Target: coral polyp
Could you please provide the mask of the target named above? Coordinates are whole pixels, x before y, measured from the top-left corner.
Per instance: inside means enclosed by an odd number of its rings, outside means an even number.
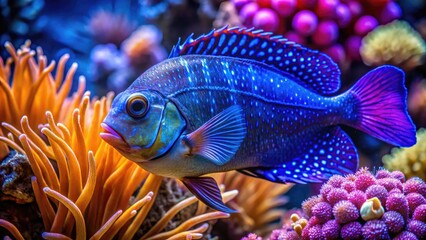
[[[307,222],[301,231],[286,224],[279,230],[275,230],[270,239],[422,239],[426,234],[426,201],[422,194],[426,193],[426,183],[418,178],[405,179],[400,171],[390,172],[383,169],[373,174],[363,167],[353,175],[341,176],[333,176],[322,186],[320,194],[305,201],[302,205]],[[362,197],[343,197],[330,203],[329,196],[350,183],[355,183],[356,188],[348,190],[348,196],[360,196]],[[332,206],[333,211],[331,217],[328,212]],[[369,200],[362,196],[370,196]],[[381,195],[385,190],[385,196]],[[304,219],[298,215],[298,219]],[[395,182],[390,184],[387,182]]]

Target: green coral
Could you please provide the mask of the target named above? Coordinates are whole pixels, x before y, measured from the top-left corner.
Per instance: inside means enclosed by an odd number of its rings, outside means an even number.
[[[383,160],[384,166],[391,171],[396,170],[402,171],[408,179],[409,178],[415,176],[422,178],[424,180],[426,180],[426,129],[420,129],[417,133],[417,144],[409,148],[396,148],[392,149],[391,154],[383,156]]]

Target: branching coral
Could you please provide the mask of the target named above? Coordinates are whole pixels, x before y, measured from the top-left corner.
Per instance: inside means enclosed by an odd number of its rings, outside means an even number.
[[[288,199],[282,195],[292,187],[292,184],[278,184],[244,175],[236,172],[218,173],[214,175],[218,183],[225,185],[227,189],[238,189],[240,194],[229,203],[229,204],[240,212],[240,214],[233,215],[227,222],[231,225],[230,230],[237,236],[240,234],[245,234],[248,232],[253,232],[260,236],[264,236],[273,229],[276,228],[280,218],[284,214],[285,210],[279,207],[286,203]]]
[[[416,176],[426,180],[426,129],[420,129],[417,133],[417,143],[413,146],[409,148],[393,148],[391,154],[383,156],[383,162],[386,169],[393,170],[397,170],[401,171],[408,177],[412,177]]]
[[[14,109],[16,114],[8,114],[6,121],[2,123],[3,128],[9,132],[8,136],[0,138],[1,142],[27,156],[34,175],[31,182],[34,193],[43,221],[45,231],[42,237],[48,239],[64,238],[87,239],[110,239],[114,237],[129,239],[136,236],[156,201],[152,200],[159,197],[158,191],[163,178],[146,172],[134,163],[126,159],[99,138],[100,124],[108,111],[113,96],[111,95],[90,101],[90,94],[80,89],[72,98],[62,100],[54,94],[69,91],[68,85],[63,86],[65,90],[57,86],[62,85],[48,75],[51,70],[43,70],[45,60],[41,60],[37,69],[41,72],[45,72],[46,76],[37,79],[47,78],[46,86],[34,92],[43,91],[46,95],[51,94],[53,103],[43,103],[48,105],[33,105],[27,113],[14,105],[23,106],[30,104],[23,100],[16,105],[17,99],[26,99],[31,91],[27,91],[16,93],[2,80],[6,97],[8,110]],[[198,208],[192,218],[183,220],[175,229],[163,231],[168,221],[181,211],[197,201],[195,196],[184,200],[168,210],[149,232],[144,232],[142,238],[159,239],[177,239],[188,238],[199,239],[208,228],[208,223],[191,229],[195,226],[213,219],[225,218],[230,215],[219,212],[207,212],[206,208]],[[23,50],[13,56],[16,66],[12,89],[27,81],[31,84],[31,78],[24,78],[23,75],[32,75],[31,71],[23,71],[36,67],[35,61],[25,45]],[[22,236],[10,222],[1,219],[0,225],[7,228],[15,238],[22,240]],[[235,190],[223,194],[225,202],[236,196]],[[29,114],[16,123],[16,118],[21,114]],[[36,111],[45,111],[44,121]],[[35,97],[32,102],[42,101],[43,97]],[[66,78],[70,85],[72,74]],[[63,79],[60,73],[57,79]],[[44,84],[40,80],[35,83]],[[82,80],[80,86],[85,86]],[[24,49],[29,53],[23,54]],[[14,53],[10,45],[9,50]],[[41,130],[37,127],[42,124]],[[51,111],[46,111],[50,107]]]
[[[385,64],[390,64],[402,67],[406,70],[410,70],[416,66],[421,65],[423,58],[426,53],[426,45],[420,34],[410,27],[408,23],[401,21],[395,21],[387,25],[378,27],[363,38],[362,45],[360,49],[360,53],[365,64],[377,66]]]

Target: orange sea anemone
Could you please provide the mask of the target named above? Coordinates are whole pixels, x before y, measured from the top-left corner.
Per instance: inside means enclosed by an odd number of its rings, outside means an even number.
[[[137,232],[149,218],[156,198],[163,197],[157,193],[164,178],[148,173],[124,157],[99,138],[100,124],[108,111],[113,97],[112,95],[90,101],[90,93],[83,94],[84,87],[79,90],[73,97],[56,99],[56,94],[69,91],[63,90],[58,79],[63,79],[60,74],[56,79],[50,76],[50,70],[46,70],[40,58],[38,67],[27,44],[16,54],[10,44],[8,47],[13,59],[2,68],[2,92],[0,92],[0,99],[6,103],[1,105],[5,120],[1,119],[4,132],[9,133],[0,137],[0,141],[10,148],[26,155],[34,175],[31,182],[37,204],[43,220],[44,229],[43,238],[50,239],[87,239],[111,239],[115,237],[126,239],[137,237],[155,239],[183,239],[188,238],[199,239],[208,228],[208,220],[228,217],[228,214],[215,211],[211,212],[200,202],[190,219],[182,219],[173,229],[164,230],[170,220],[178,213],[197,202],[196,197],[187,197],[169,209],[161,217],[148,231],[141,233]],[[24,239],[12,219],[2,219],[0,223],[17,239]],[[15,61],[15,72],[13,81],[9,84],[4,80],[10,70],[11,61]],[[41,95],[34,95],[32,102],[28,103],[29,93],[45,92],[48,100],[54,101],[45,104]],[[228,201],[237,195],[237,191],[230,191],[223,194],[224,201]],[[63,87],[72,82],[72,74],[67,77]],[[22,90],[25,80],[31,90]],[[32,107],[21,110],[20,106],[27,106],[29,103]],[[0,151],[9,151],[3,144]],[[21,88],[22,92],[14,93],[15,89]],[[84,78],[79,85],[84,86]],[[44,77],[36,74],[45,73]],[[54,68],[50,65],[47,69]],[[57,71],[62,72],[63,68]],[[13,114],[8,113],[13,110]]]
[[[73,93],[72,97],[68,97],[77,66],[76,62],[72,65],[69,70],[65,71],[65,64],[69,58],[68,54],[63,55],[57,65],[54,60],[48,64],[46,57],[41,48],[37,48],[36,52],[30,49],[31,42],[27,41],[17,51],[10,42],[6,42],[5,47],[11,56],[5,61],[0,57],[0,122],[6,122],[20,129],[20,120],[24,115],[31,119],[30,125],[33,129],[45,122],[45,112],[49,110],[57,120],[65,123],[70,122],[70,118],[73,109],[78,106],[83,96],[85,87],[85,78],[80,76],[78,90]],[[0,142],[0,159],[2,159],[8,154],[8,150],[5,145]],[[7,132],[3,131],[0,126],[0,136],[7,136]],[[56,65],[56,73],[53,77],[53,71]]]

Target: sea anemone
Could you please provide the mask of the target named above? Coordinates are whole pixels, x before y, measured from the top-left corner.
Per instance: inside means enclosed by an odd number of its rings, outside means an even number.
[[[68,71],[64,71],[66,62],[69,58],[68,54],[63,55],[57,65],[55,61],[48,62],[40,47],[35,51],[30,49],[31,42],[27,41],[17,51],[10,42],[5,43],[5,47],[11,56],[5,61],[0,57],[0,100],[2,104],[0,106],[0,122],[6,122],[21,129],[20,120],[24,115],[31,119],[30,126],[35,129],[41,124],[45,123],[45,112],[50,111],[54,118],[61,122],[70,122],[72,110],[80,103],[83,96],[85,87],[85,78],[80,76],[78,90],[74,92],[72,97],[67,98],[70,93],[74,75],[78,65],[74,62]],[[56,73],[54,77],[52,73],[55,70],[56,65]],[[10,68],[14,64],[14,69]]]
[[[363,38],[360,51],[364,64],[376,66],[386,64],[390,64],[398,66],[408,71],[422,64],[423,58],[426,52],[426,45],[422,37],[407,23],[403,21],[395,21],[384,26],[380,26],[378,27]]]
[[[219,212],[211,212],[201,203],[197,209],[187,209],[198,200],[194,197],[185,197],[169,209],[145,232],[138,232],[146,222],[152,220],[153,206],[157,201],[153,199],[168,197],[159,195],[159,190],[164,178],[149,173],[123,157],[99,138],[100,124],[108,111],[113,97],[112,94],[90,101],[90,94],[75,93],[74,97],[50,103],[46,103],[53,111],[46,111],[47,106],[41,105],[38,111],[45,111],[44,120],[39,118],[41,114],[35,114],[37,109],[30,108],[28,116],[23,116],[16,124],[16,118],[22,113],[17,106],[29,104],[23,101],[16,105],[16,99],[27,99],[31,90],[16,93],[2,80],[3,87],[8,104],[0,105],[14,110],[14,114],[6,114],[6,121],[2,120],[2,126],[9,134],[0,138],[1,142],[27,157],[34,175],[31,179],[32,188],[43,221],[44,229],[42,236],[47,239],[60,238],[84,239],[90,237],[94,239],[110,239],[116,236],[125,239],[136,237],[155,239],[178,239],[187,237],[196,239],[201,238],[208,227],[208,223],[198,225],[213,219],[225,218],[230,215]],[[16,66],[12,88],[16,88],[25,81],[29,82],[30,89],[34,89],[31,84],[31,76],[40,80],[35,83],[48,85],[42,90],[46,93],[64,92],[72,80],[72,76],[68,76],[63,86],[50,76],[51,64],[45,71],[42,59],[37,68],[32,53],[22,54],[23,49],[17,53],[11,50]],[[17,239],[23,239],[13,219],[0,219],[0,225],[6,228]],[[175,222],[173,229],[165,230],[169,221],[181,211],[192,211],[191,217]],[[237,191],[230,191],[223,194],[224,201],[228,201],[237,195]],[[34,107],[39,107],[41,96],[33,98]],[[39,72],[45,73],[44,77],[32,74]],[[61,69],[57,78],[62,80]],[[57,107],[59,103],[64,104],[63,108]],[[79,85],[84,86],[84,78]],[[33,123],[32,117],[39,122]],[[2,67],[2,78],[5,71]],[[74,110],[67,112],[69,108]]]
[[[249,232],[253,232],[259,236],[264,236],[271,231],[279,226],[279,220],[286,210],[279,208],[289,200],[283,195],[294,185],[290,184],[278,184],[241,174],[235,171],[213,174],[218,183],[226,186],[226,189],[234,189],[239,190],[239,194],[228,204],[239,211],[239,214],[231,215],[230,219],[222,220],[220,221],[227,223],[229,231],[233,235],[228,238],[239,238],[245,235]]]
[[[332,177],[322,186],[320,194],[305,201],[302,205],[304,212],[308,220],[301,230],[285,225],[279,230],[274,231],[272,239],[369,239],[420,239],[426,235],[426,201],[425,197],[426,191],[426,183],[419,178],[415,177],[407,180],[401,177],[402,173],[398,171],[390,172],[384,169],[380,170],[374,175],[364,168],[353,174],[344,177],[336,175]],[[327,200],[334,189],[340,189],[348,182],[355,182],[356,188],[348,191],[349,197],[353,192],[360,196],[364,193],[369,198],[359,207],[359,201],[354,201],[351,197],[332,203]],[[305,219],[299,216],[292,217],[296,220]],[[330,218],[329,211],[332,206],[332,214]],[[384,189],[386,193],[386,198],[382,194]],[[403,238],[409,235],[415,238]]]
[[[426,129],[421,129],[417,131],[417,143],[413,146],[409,148],[396,148],[392,149],[391,154],[383,156],[383,162],[386,169],[393,170],[397,170],[402,172],[408,177],[412,177],[416,176],[426,180]]]

